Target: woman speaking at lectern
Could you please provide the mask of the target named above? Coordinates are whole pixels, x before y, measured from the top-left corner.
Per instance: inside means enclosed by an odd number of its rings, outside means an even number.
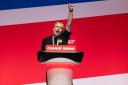
[[[47,45],[67,45],[69,37],[70,37],[71,33],[71,28],[73,16],[73,7],[69,2],[68,7],[68,11],[69,9],[67,23],[65,28],[64,29],[64,24],[61,22],[57,22],[54,24],[53,31],[53,35],[47,37],[43,39],[42,44],[41,50],[44,51],[45,51],[46,44]]]

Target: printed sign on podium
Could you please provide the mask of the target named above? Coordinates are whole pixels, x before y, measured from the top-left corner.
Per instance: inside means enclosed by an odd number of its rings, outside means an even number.
[[[72,45],[47,45],[46,47],[46,51],[49,52],[76,52],[76,46]]]

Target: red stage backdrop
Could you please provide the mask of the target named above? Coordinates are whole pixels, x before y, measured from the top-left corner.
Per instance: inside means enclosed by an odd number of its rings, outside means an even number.
[[[74,69],[74,79],[85,78],[89,78],[94,77],[111,75],[118,74],[124,74],[128,73],[128,15],[128,11],[124,10],[125,12],[114,13],[112,14],[108,12],[105,12],[109,14],[105,14],[92,15],[91,14],[80,17],[76,17],[79,15],[75,15],[74,17],[72,29],[72,34],[70,38],[76,40],[75,45],[76,45],[78,50],[83,51],[84,51],[85,55],[83,60],[80,66],[76,67],[76,69]],[[4,21],[4,18],[3,21],[4,23],[1,22],[2,20],[0,20],[1,26],[0,27],[0,85],[19,85],[36,83],[45,82],[45,75],[46,67],[45,65],[41,65],[37,60],[37,53],[41,48],[42,39],[48,36],[53,33],[52,32],[53,24],[59,20],[54,20],[48,21],[51,19],[44,21],[42,17],[42,21],[37,22],[33,21],[34,22],[29,22],[29,20],[24,23],[23,23],[18,20],[16,20],[20,22],[13,21]],[[1,14],[8,13],[6,12],[8,11],[13,11],[13,12],[18,9],[14,9],[16,10],[12,10],[0,11]],[[66,18],[59,18],[62,23],[66,24]],[[103,2],[103,3],[108,1],[98,1],[95,3]],[[85,13],[90,11],[86,11],[83,7],[82,9],[84,9],[84,15]],[[89,2],[86,4],[90,4],[95,2]],[[13,20],[12,14],[8,15],[11,16],[12,20]],[[128,84],[128,82],[125,82],[127,83],[121,85],[125,85]],[[54,13],[53,15],[51,14],[54,18]],[[0,15],[1,19],[3,17]],[[85,85],[84,83],[80,85]],[[128,6],[126,7],[123,8],[128,8]],[[75,6],[79,6],[79,4],[77,5]],[[24,16],[28,17],[27,15]],[[29,16],[32,18],[34,17]],[[27,18],[22,17],[25,19]],[[20,11],[17,12],[20,13]],[[22,8],[21,11],[22,13]],[[20,19],[22,18],[21,16]]]

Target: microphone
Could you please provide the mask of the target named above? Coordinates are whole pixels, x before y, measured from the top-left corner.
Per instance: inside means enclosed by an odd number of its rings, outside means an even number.
[[[57,45],[61,44],[62,43],[62,39],[57,39]]]

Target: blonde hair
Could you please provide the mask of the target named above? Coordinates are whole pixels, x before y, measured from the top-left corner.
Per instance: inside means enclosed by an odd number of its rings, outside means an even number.
[[[55,22],[54,26],[59,23],[60,24],[63,26],[64,29],[64,24],[61,22]]]

